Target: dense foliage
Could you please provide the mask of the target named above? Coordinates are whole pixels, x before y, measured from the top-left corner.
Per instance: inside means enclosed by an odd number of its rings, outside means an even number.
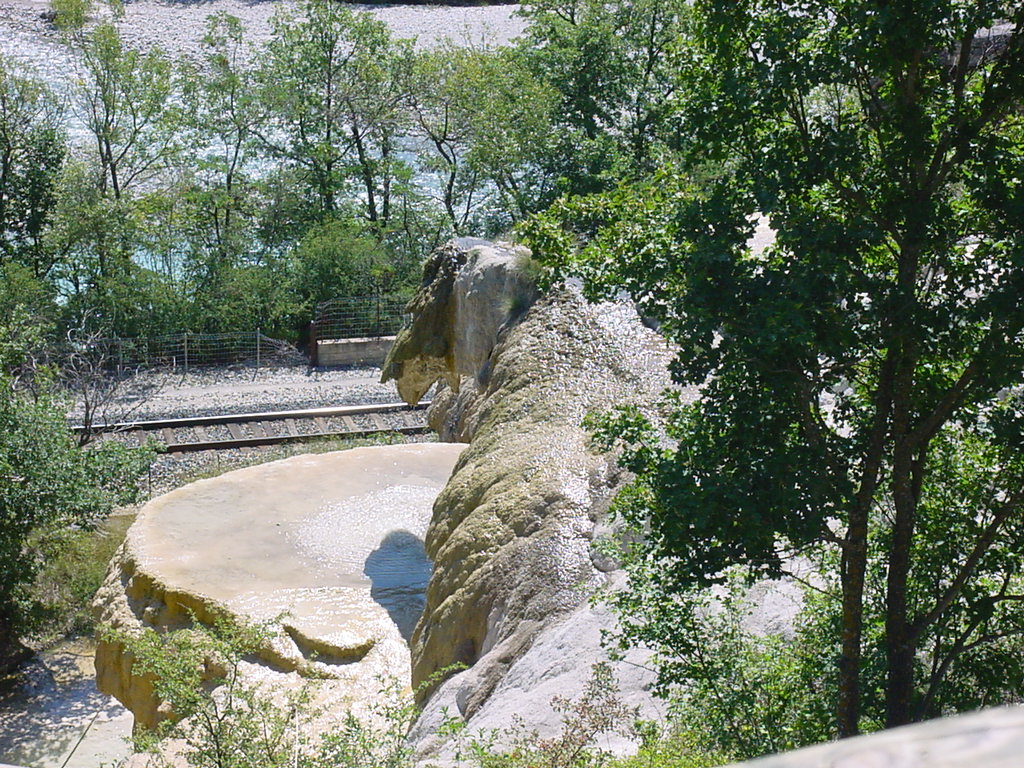
[[[691,588],[717,582],[733,563],[774,577],[808,561],[818,566],[828,630],[818,633],[818,650],[836,661],[806,685],[825,691],[835,710],[835,732],[844,735],[1021,696],[1019,655],[1024,477],[1020,451],[1024,329],[1024,230],[1020,171],[1024,164],[1024,10],[1009,2],[830,0],[789,5],[751,0],[733,3],[696,2],[679,59],[677,117],[686,146],[651,182],[630,185],[603,196],[565,201],[529,227],[530,242],[559,269],[583,273],[595,293],[625,288],[680,346],[674,379],[702,392],[695,406],[674,405],[663,439],[639,414],[627,412],[603,421],[605,439],[621,442],[638,480],[620,506],[628,520],[650,531],[634,555],[634,591],[623,600],[626,636],[686,650],[686,623],[672,625],[673,607]],[[764,249],[748,245],[759,213],[777,234]]]
[[[23,302],[33,301],[63,329],[74,328],[125,336],[256,329],[293,339],[312,318],[316,302],[350,296],[400,294],[415,283],[421,258],[451,234],[492,235],[548,205],[561,193],[606,189],[621,178],[647,171],[666,146],[665,106],[673,91],[668,57],[676,41],[681,1],[658,0],[607,6],[597,2],[523,5],[532,30],[523,43],[495,50],[448,44],[429,50],[393,36],[383,22],[338,3],[313,0],[278,12],[266,43],[252,42],[237,17],[211,15],[202,48],[193,58],[174,63],[161,49],[132,49],[117,31],[118,3],[101,13],[87,0],[55,0],[56,23],[73,55],[82,62],[82,76],[64,99],[10,59],[0,59],[0,264]],[[590,67],[594,55],[605,57],[605,67]]]
[[[65,411],[47,370],[30,367],[29,352],[40,343],[25,315],[14,315],[8,324],[0,325],[0,671],[20,658],[21,639],[35,627],[45,607],[32,589],[35,578],[46,562],[62,549],[68,539],[100,522],[116,504],[131,501],[136,495],[136,478],[149,461],[150,452],[109,443],[94,450],[81,450],[67,425]]]

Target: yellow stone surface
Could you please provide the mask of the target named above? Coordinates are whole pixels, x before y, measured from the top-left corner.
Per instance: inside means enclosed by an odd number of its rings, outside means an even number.
[[[248,621],[274,621],[273,639],[246,673],[275,685],[291,685],[298,679],[317,679],[322,701],[338,712],[376,692],[381,675],[409,680],[408,638],[419,614],[430,567],[422,546],[434,501],[465,446],[460,444],[427,443],[360,448],[328,454],[302,456],[240,470],[192,484],[150,502],[144,507],[115,558],[95,604],[102,622],[133,631],[149,626],[160,630],[189,626],[192,616],[207,622],[218,609]],[[149,681],[132,674],[131,660],[117,643],[101,643],[96,654],[98,688],[117,697],[134,713],[137,725],[150,727],[164,717]]]

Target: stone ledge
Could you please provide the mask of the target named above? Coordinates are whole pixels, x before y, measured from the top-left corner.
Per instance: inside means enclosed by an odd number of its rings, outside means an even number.
[[[997,708],[935,720],[762,758],[741,764],[747,768],[1019,768],[1024,762],[1024,707],[1015,706]]]

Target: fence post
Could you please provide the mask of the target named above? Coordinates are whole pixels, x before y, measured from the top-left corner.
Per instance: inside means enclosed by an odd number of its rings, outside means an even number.
[[[259,370],[261,361],[260,358],[260,339],[261,333],[258,327],[255,334],[256,350],[256,367],[257,371]]]
[[[187,375],[189,366],[188,353],[188,339],[189,335],[187,331],[183,335],[184,366],[184,371]]]
[[[318,348],[317,333],[318,329],[316,320],[310,321],[309,330],[309,347],[310,365],[314,367],[318,366]]]

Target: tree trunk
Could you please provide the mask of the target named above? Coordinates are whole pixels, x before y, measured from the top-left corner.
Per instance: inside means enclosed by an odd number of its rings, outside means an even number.
[[[372,166],[364,142],[362,135],[354,126],[352,130],[353,142],[357,151],[357,156],[360,167],[360,173],[366,193],[367,219],[376,226],[379,220],[375,191],[375,181]]]
[[[893,340],[890,346],[897,358],[894,376],[891,437],[893,446],[891,478],[894,514],[887,572],[885,634],[887,676],[886,695],[886,727],[894,727],[910,722],[913,685],[913,669],[916,647],[908,616],[908,587],[919,490],[914,487],[914,447],[911,443],[911,395],[915,386],[914,374],[918,358],[918,346],[912,329],[916,327],[918,306],[915,291],[918,269],[924,236],[916,227],[904,240],[899,257],[899,273],[895,297],[899,312],[893,318]]]
[[[0,236],[7,230],[7,221],[8,181],[13,163],[12,153],[8,150],[0,160]],[[6,237],[0,245],[6,245]]]
[[[840,739],[859,734],[861,638],[863,621],[863,596],[867,554],[867,514],[862,514],[855,520],[851,518],[842,565],[842,623],[837,712],[838,732]]]
[[[870,438],[863,462],[858,490],[850,512],[841,565],[842,596],[842,624],[837,711],[837,724],[840,739],[859,734],[861,645],[863,625],[863,598],[867,558],[867,542],[870,511],[878,485],[892,405],[895,362],[891,350],[886,356],[880,371],[878,387],[874,395],[874,413]]]
[[[23,645],[11,626],[9,619],[0,616],[0,675],[7,674],[29,659],[32,655],[32,651]]]
[[[893,477],[893,489],[895,517],[890,548],[887,578],[885,631],[887,666],[886,707],[886,727],[900,726],[911,721],[911,701],[913,689],[913,667],[916,649],[908,618],[908,582],[911,566],[911,550],[916,519],[916,500],[912,483],[912,457],[906,445],[901,443],[894,452]]]

